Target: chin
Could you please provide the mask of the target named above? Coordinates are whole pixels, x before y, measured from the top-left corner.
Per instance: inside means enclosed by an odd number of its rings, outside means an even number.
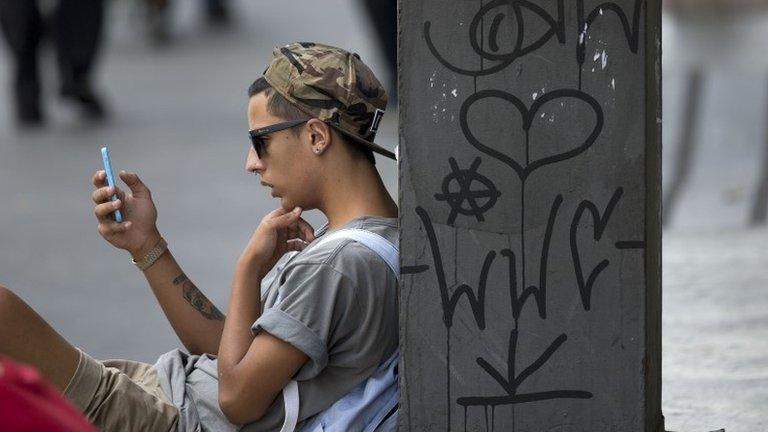
[[[280,201],[280,205],[282,209],[283,209],[287,212],[292,211],[296,206],[300,207],[304,211],[315,209],[307,203],[298,202],[293,199],[285,197],[279,197]]]
[[[284,197],[279,197],[280,201],[280,206],[287,212],[293,210],[296,206],[297,205],[293,204],[291,200]]]

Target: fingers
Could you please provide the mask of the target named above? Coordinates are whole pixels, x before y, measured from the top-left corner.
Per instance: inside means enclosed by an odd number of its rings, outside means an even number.
[[[107,217],[116,210],[122,207],[122,200],[118,200],[101,203],[96,205],[94,209],[94,213],[97,218],[100,222],[110,220],[112,220]]]
[[[286,212],[282,209],[278,209],[268,214],[274,216],[269,219],[269,222],[273,228],[278,229],[288,229],[295,224],[299,217],[302,211],[300,207],[295,207],[291,212]],[[280,214],[281,211],[284,214]]]
[[[266,214],[262,219],[262,223],[271,224],[273,224],[275,220],[279,218],[284,215],[288,214],[288,212],[284,209],[281,207],[279,207],[275,209]]]
[[[111,219],[109,215],[119,208],[121,208],[125,198],[125,194],[119,187],[108,187],[106,179],[106,175],[104,170],[98,170],[93,174],[92,182],[97,189],[92,193],[92,199],[97,204],[94,208],[94,212],[99,222],[97,229],[102,236],[106,237],[128,231],[132,226],[131,221],[126,221],[119,223]],[[119,200],[109,201],[113,194],[117,194]]]
[[[314,228],[305,220],[299,216],[297,225],[299,230],[299,237],[307,242],[311,242],[315,240],[314,232]]]
[[[129,221],[119,223],[110,219],[106,219],[99,222],[98,228],[97,228],[100,235],[104,237],[108,237],[112,235],[123,233],[127,231],[132,227],[132,223]]]
[[[97,204],[103,203],[107,201],[116,193],[119,199],[124,200],[125,198],[125,193],[118,187],[113,187],[105,186],[97,189],[92,193],[92,200]]]
[[[310,224],[300,217],[302,209],[296,206],[293,211],[287,212],[282,208],[275,209],[266,216],[263,221],[276,231],[277,237],[277,243],[285,246],[286,250],[303,250],[306,245],[315,239],[314,234],[314,230]]]
[[[308,243],[300,239],[296,238],[294,239],[288,240],[286,243],[286,247],[287,251],[301,251],[305,248],[307,247]]]
[[[130,189],[134,197],[140,198],[145,197],[149,197],[151,194],[149,189],[142,181],[137,174],[132,172],[128,172],[123,170],[124,171],[120,171],[119,176],[125,183]]]
[[[291,251],[303,251],[311,242],[315,240],[314,231],[312,227],[307,221],[300,217],[298,217],[289,229],[282,231],[288,231],[288,235],[286,240],[284,240],[286,246],[286,250]]]
[[[120,200],[125,200],[125,193],[118,187],[109,187],[106,178],[106,174],[104,170],[97,170],[94,174],[92,180],[93,184],[98,188],[92,193],[92,200],[98,204],[108,201],[115,192]]]
[[[278,228],[274,231],[276,231],[277,237],[277,245],[280,245],[286,243],[289,239],[288,235],[287,230],[286,228]]]
[[[298,216],[294,221],[290,223],[290,224],[285,231],[286,231],[287,240],[288,239],[293,239],[300,238],[300,235],[298,225]]]
[[[300,251],[304,249],[307,245],[315,239],[313,227],[307,221],[300,217],[302,210],[299,206],[290,211],[287,211],[281,207],[272,211],[265,216],[262,222],[274,229],[277,235],[277,244],[284,245],[285,250]]]
[[[94,173],[92,181],[94,185],[98,188],[106,185],[106,175],[104,170],[98,170]]]
[[[109,217],[114,211],[122,207],[122,198],[117,200],[98,203],[94,208],[94,212],[99,222],[97,230],[102,236],[107,237],[112,235],[126,232],[131,228],[132,224],[130,221],[126,221],[118,223]],[[111,195],[110,190],[115,188],[103,187],[94,192],[94,201],[101,200],[108,200]],[[121,197],[125,195],[118,190],[118,193]]]

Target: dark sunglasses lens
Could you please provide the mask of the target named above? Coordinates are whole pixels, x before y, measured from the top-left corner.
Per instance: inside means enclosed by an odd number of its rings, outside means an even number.
[[[263,154],[264,147],[264,143],[261,137],[251,137],[252,144],[256,152],[258,157],[261,158]]]

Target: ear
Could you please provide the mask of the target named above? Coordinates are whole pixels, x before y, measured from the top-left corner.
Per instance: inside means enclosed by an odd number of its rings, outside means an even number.
[[[326,123],[316,118],[308,120],[307,124],[310,135],[310,143],[313,153],[320,154],[327,150],[328,146],[332,145],[332,134],[331,127]]]

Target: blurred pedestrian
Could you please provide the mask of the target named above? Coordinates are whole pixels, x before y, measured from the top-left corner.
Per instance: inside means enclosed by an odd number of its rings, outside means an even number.
[[[171,0],[144,0],[146,4],[147,10],[146,18],[147,22],[147,30],[150,41],[156,45],[164,45],[170,42],[171,37],[170,28],[170,13],[172,5]],[[202,5],[204,9],[206,22],[210,27],[226,27],[230,22],[230,9],[227,0],[202,0]]]
[[[87,117],[100,120],[105,114],[104,106],[91,87],[91,72],[101,35],[104,10],[103,0],[59,0],[51,16],[41,13],[37,0],[0,0],[0,27],[8,45],[15,64],[13,86],[17,120],[24,125],[41,125],[45,118],[41,102],[41,85],[38,62],[39,58],[38,49],[44,35],[50,33],[54,36],[59,76],[59,92],[62,97],[79,105]]]

